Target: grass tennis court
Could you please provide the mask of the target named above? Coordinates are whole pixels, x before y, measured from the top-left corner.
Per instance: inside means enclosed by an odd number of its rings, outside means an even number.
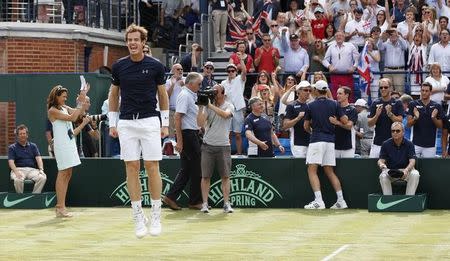
[[[146,237],[140,240],[135,238],[130,208],[73,208],[74,219],[55,219],[53,209],[35,210],[0,210],[0,260],[155,260],[246,260],[398,260],[403,257],[412,260],[437,260],[450,259],[450,210],[428,210],[422,213],[369,213],[365,210],[335,210],[309,211],[297,209],[236,209],[235,213],[226,215],[219,209],[213,209],[212,213],[205,214],[192,210],[173,212],[167,209],[163,209],[163,234],[159,237]]]

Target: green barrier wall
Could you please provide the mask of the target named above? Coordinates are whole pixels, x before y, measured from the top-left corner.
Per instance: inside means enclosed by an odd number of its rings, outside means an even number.
[[[314,198],[307,178],[305,161],[301,159],[282,158],[280,159],[233,159],[232,176],[232,200],[235,207],[301,208]],[[125,181],[124,163],[117,159],[82,159],[82,165],[75,168],[67,196],[69,206],[117,206],[129,204],[129,199]],[[367,208],[367,194],[381,192],[378,180],[378,171],[375,159],[338,159],[337,163],[336,172],[341,181],[346,201],[351,208]],[[418,161],[417,166],[421,176],[418,191],[428,194],[428,208],[437,209],[450,209],[450,176],[447,172],[450,168],[450,161],[443,159],[423,159]],[[179,159],[164,159],[159,166],[163,179],[163,195],[169,189],[178,171]],[[7,159],[3,157],[0,161],[0,191],[14,191],[12,183],[9,179],[9,169],[7,163]],[[53,191],[56,177],[56,163],[54,159],[44,159],[45,168],[48,178],[44,191]],[[322,192],[327,207],[331,206],[336,200],[336,196],[330,184],[323,173],[321,173]],[[222,206],[220,184],[216,174],[211,183],[210,203],[214,206]],[[149,197],[146,174],[142,171],[141,176],[144,203],[149,203]],[[179,198],[180,204],[186,206],[187,202],[187,190]]]
[[[45,136],[45,131],[47,115],[46,102],[50,90],[56,85],[60,84],[69,90],[69,97],[67,103],[70,106],[75,106],[76,95],[79,91],[80,85],[80,81],[79,74],[38,74],[0,74],[0,102],[7,102],[16,101],[16,124],[26,124],[30,130],[30,141],[36,143],[42,154],[47,156],[47,142]],[[101,114],[101,107],[107,96],[110,84],[110,77],[105,75],[94,74],[84,74],[86,81],[90,83],[91,89],[88,94],[91,99],[91,103],[90,114]]]

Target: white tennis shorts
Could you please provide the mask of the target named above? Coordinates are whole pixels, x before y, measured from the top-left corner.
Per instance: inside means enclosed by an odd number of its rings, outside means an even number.
[[[141,156],[145,161],[157,161],[162,160],[162,154],[160,125],[160,121],[158,117],[149,117],[147,118],[132,120],[119,120],[117,127],[121,150],[121,159],[125,161],[133,161],[140,160]]]
[[[295,145],[291,146],[291,151],[294,157],[297,158],[306,158],[308,146],[304,146]]]
[[[335,166],[336,164],[334,143],[328,142],[315,142],[309,144],[306,157],[306,163],[309,164],[315,164],[323,166]]]

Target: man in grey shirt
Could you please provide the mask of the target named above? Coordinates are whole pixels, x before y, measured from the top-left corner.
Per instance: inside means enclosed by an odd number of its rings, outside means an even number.
[[[194,72],[190,72],[185,79],[185,85],[182,89],[177,98],[176,106],[175,119],[176,136],[177,140],[176,149],[180,154],[181,164],[181,168],[176,177],[174,183],[162,201],[169,206],[173,211],[182,209],[177,205],[176,201],[190,179],[189,200],[189,208],[194,209],[201,209],[201,192],[200,188],[201,174],[201,167],[200,162],[201,158],[199,128],[197,124],[198,106],[196,105],[197,97],[196,93],[200,88],[203,78],[201,74]]]
[[[356,148],[359,153],[362,157],[368,157],[370,154],[370,150],[373,138],[374,132],[374,127],[369,127],[368,122],[368,118],[369,112],[367,111],[368,107],[367,102],[362,99],[358,99],[354,104],[356,109],[358,113],[358,119],[354,127],[356,136]]]
[[[224,199],[224,205],[223,209],[224,213],[232,213],[233,211],[229,198],[230,190],[230,178],[229,178],[231,166],[231,149],[229,139],[229,134],[228,130],[233,116],[234,106],[225,100],[225,88],[221,85],[215,85],[213,88],[216,92],[213,104],[211,102],[206,106],[200,106],[197,121],[200,126],[205,128],[205,133],[203,139],[203,144],[201,147],[201,158],[202,178],[201,185],[203,201],[201,211],[205,213],[209,213],[208,202],[208,198],[210,187],[210,179],[216,166],[222,180],[222,191]]]

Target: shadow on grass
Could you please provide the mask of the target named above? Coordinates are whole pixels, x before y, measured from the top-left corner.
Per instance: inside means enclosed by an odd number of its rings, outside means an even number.
[[[67,218],[62,218],[52,217],[47,220],[32,224],[25,225],[26,228],[32,228],[49,227],[64,228],[65,226],[64,222],[65,223],[67,222],[71,219]]]

